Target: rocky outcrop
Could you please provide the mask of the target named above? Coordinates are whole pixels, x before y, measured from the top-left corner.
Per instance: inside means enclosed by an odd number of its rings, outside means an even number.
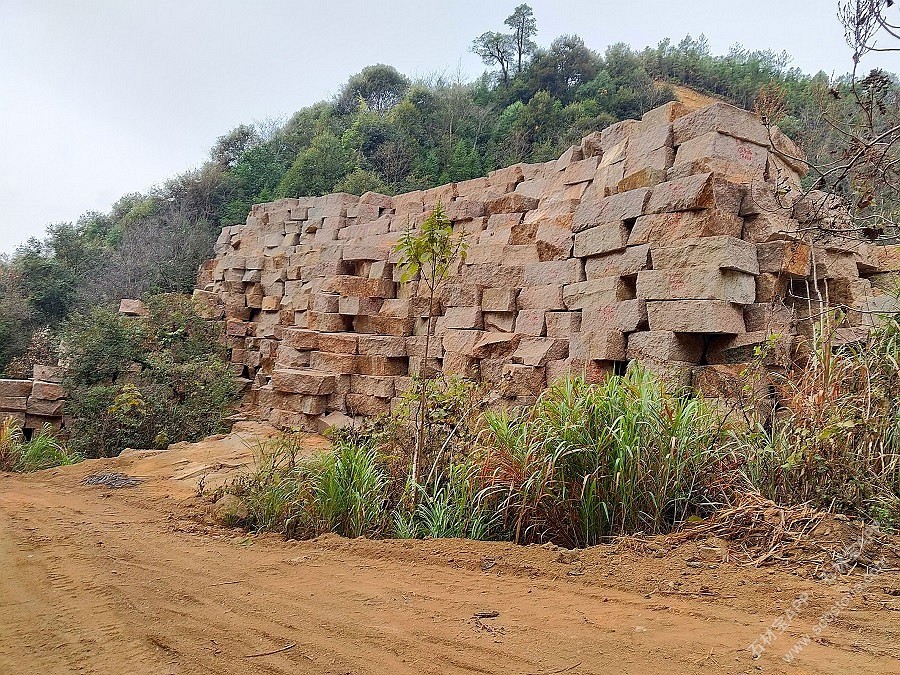
[[[196,296],[207,305],[211,316],[225,317],[235,371],[247,380],[248,402],[260,416],[278,425],[311,428],[389,411],[427,361],[436,369],[494,383],[503,396],[518,402],[530,400],[551,381],[573,371],[594,379],[625,369],[635,358],[680,384],[692,384],[711,396],[723,396],[722,383],[777,333],[779,354],[790,354],[793,336],[803,333],[826,304],[843,306],[849,313],[849,339],[860,337],[873,309],[890,309],[896,301],[884,292],[900,268],[897,247],[878,248],[842,227],[848,217],[830,195],[799,190],[805,166],[799,150],[779,130],[766,128],[752,113],[721,103],[693,111],[674,102],[586,137],[553,162],[507,167],[480,178],[392,197],[373,193],[284,200],[254,206],[245,224],[224,228],[216,246],[216,257],[203,267]],[[470,248],[440,292],[440,312],[429,354],[425,353],[427,304],[418,281],[400,283],[394,247],[404,230],[419,224],[440,201],[459,231],[466,231]],[[786,365],[776,357],[770,367]]]

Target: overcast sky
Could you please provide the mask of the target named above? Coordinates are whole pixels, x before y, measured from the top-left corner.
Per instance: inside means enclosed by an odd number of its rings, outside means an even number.
[[[41,234],[47,223],[76,220],[85,210],[107,210],[120,195],[146,189],[202,162],[216,138],[243,122],[285,117],[303,106],[331,97],[348,77],[370,63],[387,63],[412,76],[450,69],[476,78],[485,68],[468,50],[472,38],[487,30],[504,30],[503,20],[520,0],[497,1],[365,0],[0,0],[0,253],[9,251],[30,236]],[[595,50],[621,40],[637,48],[657,44],[663,37],[706,34],[716,54],[738,42],[751,49],[788,50],[803,71],[847,72],[850,60],[834,10],[837,0],[760,0],[737,2],[722,0],[532,0],[542,46],[562,33],[577,33]],[[900,56],[883,57],[881,65],[900,72]]]

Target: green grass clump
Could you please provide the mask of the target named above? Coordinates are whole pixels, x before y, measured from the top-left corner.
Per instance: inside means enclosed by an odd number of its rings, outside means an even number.
[[[824,317],[816,329],[805,363],[785,374],[771,379],[781,405],[772,416],[749,415],[749,428],[735,430],[730,441],[747,483],[766,497],[782,505],[809,503],[817,508],[858,516],[895,529],[900,525],[900,324],[896,318],[885,318],[879,328],[871,332],[865,344],[835,346],[833,327],[840,324],[841,316]]]
[[[290,537],[307,538],[330,531],[349,537],[376,536],[383,532],[387,523],[387,476],[377,459],[376,450],[359,438],[349,437],[336,441],[332,451],[301,457],[302,436],[298,434],[285,434],[258,448],[254,471],[240,478],[231,489],[242,498],[248,510],[247,526],[255,530],[279,531]]]
[[[26,442],[21,428],[15,420],[8,418],[0,424],[0,471],[19,472],[28,472],[77,463],[83,458],[79,455],[69,451],[53,433],[48,426],[38,431]]]
[[[452,378],[429,381],[425,444],[420,448],[415,417],[417,401],[413,396],[393,413],[354,431],[335,434],[331,451],[301,458],[298,441],[282,439],[259,453],[255,469],[232,487],[248,505],[250,528],[280,531],[293,537],[309,537],[331,531],[347,536],[445,537],[555,543],[571,547],[592,546],[617,535],[667,533],[694,517],[704,517],[752,492],[782,505],[805,504],[858,517],[895,529],[900,523],[900,327],[895,318],[873,332],[866,346],[836,348],[822,331],[793,371],[778,375],[760,364],[766,387],[756,386],[752,367],[744,373],[748,392],[765,391],[768,408],[752,398],[736,403],[741,415],[734,416],[690,390],[670,389],[656,374],[634,363],[625,374],[594,384],[569,376],[544,391],[533,406],[508,410],[484,410],[489,399],[480,385]]]
[[[375,421],[366,429],[336,435],[331,452],[297,460],[297,451],[283,440],[259,453],[255,470],[234,486],[251,513],[248,525],[255,529],[273,529],[298,538],[333,531],[347,536],[448,537],[513,540],[517,542],[550,541],[578,547],[595,544],[609,536],[631,532],[665,532],[709,505],[710,497],[704,479],[725,453],[720,420],[703,402],[682,392],[669,392],[658,378],[644,369],[634,368],[626,375],[592,386],[577,378],[567,379],[543,393],[537,404],[518,413],[483,412],[473,402],[473,389],[449,380],[438,395],[440,420],[433,423],[427,448],[419,455],[426,460],[416,478],[410,449],[415,443],[416,426],[390,419]]]
[[[501,515],[506,536],[517,542],[550,541],[581,547],[598,543],[607,536],[636,532],[657,533],[668,531],[693,514],[707,507],[710,499],[704,479],[723,457],[721,422],[717,414],[699,399],[680,392],[669,392],[657,376],[637,366],[621,377],[611,377],[601,384],[588,384],[579,378],[566,379],[545,391],[535,406],[518,414],[488,413],[482,461],[483,500],[490,500]]]

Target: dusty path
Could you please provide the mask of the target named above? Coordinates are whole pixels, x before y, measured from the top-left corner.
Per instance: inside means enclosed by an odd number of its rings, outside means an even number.
[[[697,563],[685,552],[648,549],[639,554],[606,547],[575,553],[544,548],[456,541],[374,542],[326,537],[313,542],[287,543],[273,537],[252,538],[191,520],[199,501],[192,498],[200,474],[212,485],[247,460],[247,450],[234,436],[221,441],[155,455],[93,462],[24,477],[0,476],[0,673],[613,673],[900,673],[900,596],[900,577],[882,577],[789,666],[779,658],[846,587],[807,580],[783,571],[742,569],[730,563]],[[811,602],[762,659],[754,660],[746,648],[803,591],[811,593]],[[85,474],[114,470],[148,478],[141,486],[116,490],[81,485]],[[500,612],[495,618],[474,619],[476,612]],[[291,646],[272,655],[252,656]]]

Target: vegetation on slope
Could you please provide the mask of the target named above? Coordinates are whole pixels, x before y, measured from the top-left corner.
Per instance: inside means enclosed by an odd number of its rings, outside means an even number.
[[[63,382],[67,397],[66,412],[70,418],[70,447],[88,457],[113,457],[126,448],[164,448],[175,441],[194,441],[225,430],[224,419],[238,398],[238,389],[228,364],[222,323],[207,321],[199,313],[190,297],[168,294],[153,297],[148,304],[148,317],[130,317],[102,307],[71,317],[63,327],[65,374]]]
[[[35,471],[62,465],[69,465],[80,461],[83,457],[69,450],[49,428],[41,429],[27,441],[18,422],[11,417],[0,422],[0,471],[17,472]]]

